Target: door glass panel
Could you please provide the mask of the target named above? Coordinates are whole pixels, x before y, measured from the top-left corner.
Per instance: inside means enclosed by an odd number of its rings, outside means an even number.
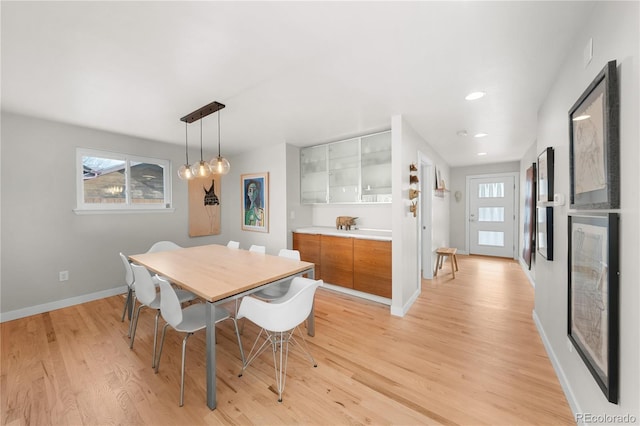
[[[504,222],[504,207],[480,207],[478,210],[478,221],[483,222]]]
[[[505,246],[504,245],[504,232],[488,231],[478,231],[478,244],[481,245],[501,247]]]
[[[504,198],[505,194],[504,193],[504,182],[498,182],[496,183],[487,183],[478,185],[478,198]]]

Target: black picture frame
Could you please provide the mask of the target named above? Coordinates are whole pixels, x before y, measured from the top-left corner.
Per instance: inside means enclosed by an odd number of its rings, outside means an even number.
[[[538,253],[548,261],[552,261],[554,252],[553,245],[553,207],[548,206],[546,207],[538,207],[536,216],[537,218],[537,231],[536,244]]]
[[[536,207],[535,199],[536,195],[536,163],[532,163],[530,167],[526,170],[525,187],[524,194],[525,198],[524,221],[523,250],[523,258],[529,269],[531,269],[532,261],[532,255],[535,249],[535,237]]]
[[[554,150],[552,147],[548,147],[538,156],[537,167],[538,172],[537,177],[537,202],[544,202],[553,201],[554,195]]]
[[[619,144],[619,99],[616,61],[609,61],[569,111],[570,155],[570,206],[574,209],[616,209],[620,207]]]
[[[568,336],[570,340],[609,402],[618,404],[619,368],[619,248],[619,217],[617,213],[594,214],[587,215],[569,214],[568,219],[569,248],[568,254]]]

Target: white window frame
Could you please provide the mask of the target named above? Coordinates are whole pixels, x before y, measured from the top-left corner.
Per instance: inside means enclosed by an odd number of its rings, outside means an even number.
[[[172,206],[172,169],[170,160],[148,157],[84,148],[76,148],[76,209],[73,211],[77,214],[125,213],[168,212],[172,212],[175,210]],[[82,158],[88,156],[106,158],[125,161],[125,187],[126,199],[125,203],[104,204],[86,203],[84,201],[83,165]],[[163,178],[164,194],[164,202],[156,204],[135,204],[131,203],[130,172],[130,164],[133,162],[157,164],[164,168]]]

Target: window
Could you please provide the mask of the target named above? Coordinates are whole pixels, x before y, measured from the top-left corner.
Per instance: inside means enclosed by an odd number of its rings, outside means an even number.
[[[504,222],[504,207],[480,207],[478,210],[478,222]]]
[[[139,157],[123,154],[84,149],[77,149],[76,161],[77,167],[77,211],[167,210],[171,208],[171,166],[168,160]]]
[[[504,182],[500,182],[496,183],[478,184],[478,198],[504,198]]]

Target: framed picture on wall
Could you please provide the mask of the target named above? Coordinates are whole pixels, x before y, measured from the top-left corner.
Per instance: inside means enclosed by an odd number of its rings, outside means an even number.
[[[568,218],[569,265],[568,278],[568,336],[593,377],[609,401],[613,403],[618,403],[619,365],[619,300],[618,277],[619,270],[618,247],[618,215],[614,213],[584,215],[570,214]]]
[[[536,244],[538,252],[541,256],[550,261],[553,260],[553,207],[537,207],[537,231]]]
[[[548,146],[538,157],[537,178],[537,201],[542,202],[553,201],[554,193],[554,149]]]
[[[269,216],[269,172],[263,172],[265,173],[246,174],[241,175],[241,197],[242,201],[241,212],[241,226],[242,230],[263,232],[268,232]]]
[[[616,61],[610,61],[589,86],[570,110],[569,115],[570,144],[569,148],[570,160],[570,205],[572,209],[615,209],[620,207],[619,144],[619,100]]]

